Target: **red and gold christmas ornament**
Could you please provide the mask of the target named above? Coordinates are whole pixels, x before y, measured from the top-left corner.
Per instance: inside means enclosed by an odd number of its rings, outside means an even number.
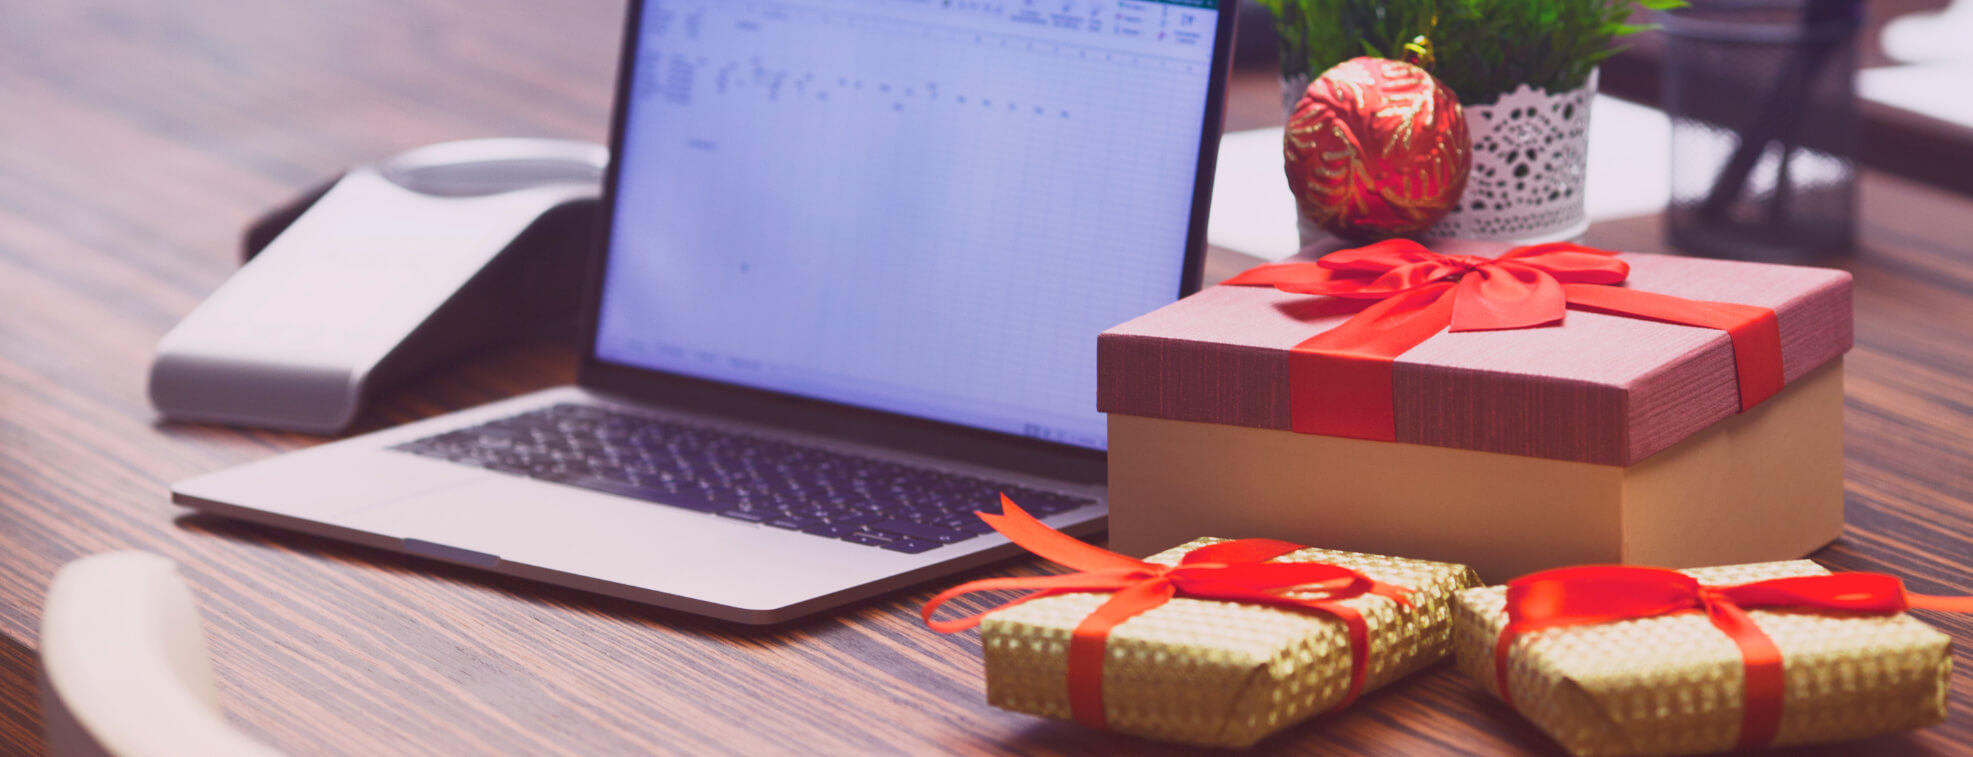
[[[1462,110],[1454,94],[1426,71],[1408,62],[1360,56],[1336,65],[1311,82],[1290,117],[1284,142],[1287,176],[1301,213],[1329,233],[1351,240],[1368,241],[1406,235],[1426,229],[1449,213],[1462,196],[1471,164],[1469,137]]]

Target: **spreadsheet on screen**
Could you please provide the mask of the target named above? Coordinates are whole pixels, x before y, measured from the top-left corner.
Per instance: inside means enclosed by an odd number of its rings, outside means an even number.
[[[1211,3],[813,0],[806,2],[649,2],[629,93],[612,239],[596,347],[599,359],[1100,449],[1106,446],[1103,417],[1095,411],[1096,334],[1177,297],[1191,216],[1216,20]]]

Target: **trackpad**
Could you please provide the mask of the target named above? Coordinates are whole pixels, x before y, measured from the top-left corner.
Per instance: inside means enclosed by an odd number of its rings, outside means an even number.
[[[528,565],[549,565],[559,562],[556,558],[626,533],[650,534],[650,548],[671,557],[690,559],[692,551],[715,548],[703,540],[666,538],[670,535],[710,525],[703,514],[519,478],[492,477],[335,518],[333,524],[399,539],[427,549],[413,551],[444,559],[441,553],[449,548]],[[452,560],[472,563],[478,560]]]

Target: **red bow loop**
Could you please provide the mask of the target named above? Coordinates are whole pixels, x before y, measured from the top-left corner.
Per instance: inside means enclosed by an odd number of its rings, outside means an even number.
[[[1561,282],[1612,285],[1622,284],[1628,277],[1630,268],[1627,262],[1617,258],[1613,252],[1566,243],[1552,243],[1515,248],[1495,259],[1501,262],[1515,262],[1535,266],[1547,272]]]
[[[1444,263],[1451,257],[1434,252],[1414,240],[1398,238],[1385,240],[1361,247],[1337,251],[1324,256],[1317,261],[1320,266],[1342,274],[1375,278],[1394,269],[1420,263]]]
[[[1677,571],[1635,566],[1581,566],[1541,572],[1518,578],[1508,583],[1507,598],[1510,621],[1523,631],[1565,625],[1580,625],[1667,614],[1700,608],[1699,581]]]
[[[1538,266],[1519,261],[1490,261],[1472,269],[1459,280],[1449,328],[1454,332],[1518,329],[1559,323],[1566,313],[1567,297],[1560,283],[1552,273]]]
[[[1560,322],[1569,302],[1561,283],[1620,284],[1628,275],[1629,265],[1605,251],[1568,244],[1550,244],[1516,248],[1496,258],[1439,254],[1410,239],[1394,239],[1326,255],[1313,264],[1302,262],[1259,267],[1225,281],[1228,285],[1273,286],[1283,291],[1355,299],[1383,299],[1443,282],[1458,282],[1459,286],[1445,295],[1455,298],[1451,323],[1452,331],[1519,329]]]
[[[980,512],[974,513],[990,526],[1030,552],[1059,565],[1087,572],[1125,570],[1144,570],[1162,572],[1166,567],[1141,561],[1093,546],[1048,527],[1028,515],[1003,494],[1001,498],[1003,514]]]

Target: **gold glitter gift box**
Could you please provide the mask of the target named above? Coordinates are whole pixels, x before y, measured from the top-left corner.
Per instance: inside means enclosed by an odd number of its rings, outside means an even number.
[[[1902,612],[1833,612],[1804,608],[1749,609],[1744,614],[1779,654],[1772,685],[1780,710],[1758,726],[1748,710],[1751,657],[1702,610],[1521,632],[1506,648],[1511,705],[1574,755],[1673,755],[1719,752],[1739,747],[1796,745],[1841,741],[1936,724],[1944,719],[1950,660],[1950,638]],[[1454,646],[1459,668],[1488,691],[1500,696],[1496,660],[1508,620],[1509,588],[1497,586],[1461,591],[1454,604]],[[1710,590],[1781,578],[1830,575],[1814,562],[1798,560],[1679,571]]]
[[[1108,729],[1150,738],[1206,746],[1244,748],[1291,725],[1345,703],[1352,676],[1351,638],[1345,622],[1332,614],[1236,602],[1187,598],[1182,595],[1111,628],[1104,646],[1099,705]],[[1437,662],[1450,653],[1449,605],[1455,592],[1479,583],[1466,566],[1303,547],[1276,558],[1275,562],[1327,563],[1353,570],[1378,581],[1410,589],[1407,608],[1385,596],[1365,595],[1339,602],[1360,612],[1367,627],[1367,668],[1361,690],[1374,689]],[[990,613],[981,622],[989,703],[997,707],[1051,718],[1074,719],[1069,673],[1071,640],[1079,625],[1111,597],[1097,592],[1049,596]],[[1226,540],[1200,539],[1146,558],[1143,562],[1172,567],[1193,550]]]

